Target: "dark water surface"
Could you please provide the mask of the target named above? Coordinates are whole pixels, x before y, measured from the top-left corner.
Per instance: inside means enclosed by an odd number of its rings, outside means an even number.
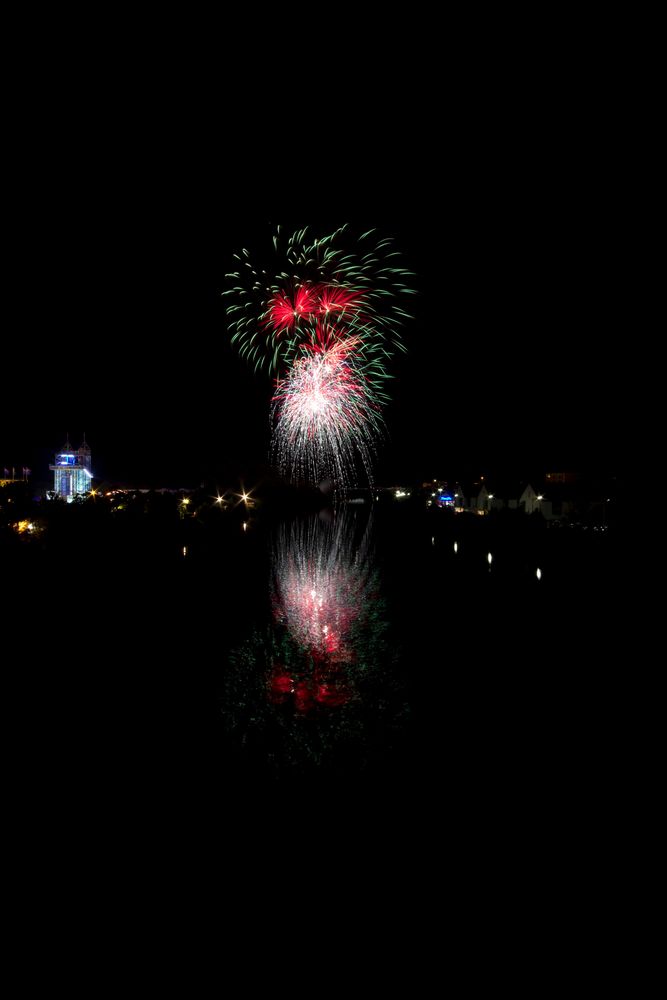
[[[407,509],[376,510],[350,506],[281,522],[256,519],[216,535],[192,525],[179,539],[141,530],[94,538],[83,532],[53,538],[46,549],[12,555],[5,606],[4,709],[10,795],[18,810],[40,808],[53,815],[132,816],[165,809],[180,823],[236,814],[250,803],[322,799],[368,809],[369,801],[405,813],[446,807],[460,817],[492,813],[497,824],[508,809],[521,808],[536,822],[563,800],[589,802],[614,756],[617,737],[609,714],[620,696],[608,658],[614,643],[614,542],[608,537],[516,519],[502,523]]]

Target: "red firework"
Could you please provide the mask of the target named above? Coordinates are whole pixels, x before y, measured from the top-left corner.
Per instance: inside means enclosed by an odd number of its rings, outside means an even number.
[[[305,319],[318,312],[317,286],[304,286],[297,289],[291,296],[287,293],[277,292],[269,302],[268,315],[264,320],[264,324],[273,328],[276,333],[294,329],[300,320]]]
[[[264,326],[272,329],[275,334],[295,330],[300,321],[311,319],[316,316],[327,317],[341,316],[345,314],[355,316],[359,314],[363,299],[363,293],[338,286],[318,285],[300,286],[294,293],[279,291],[269,300],[268,309],[263,322]]]
[[[319,290],[319,310],[322,315],[328,315],[334,313],[341,313],[347,310],[352,313],[357,313],[362,303],[363,297],[363,293],[336,286],[321,286]]]

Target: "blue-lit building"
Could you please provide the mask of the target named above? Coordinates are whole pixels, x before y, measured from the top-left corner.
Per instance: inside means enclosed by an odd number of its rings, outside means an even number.
[[[438,490],[436,501],[438,507],[448,507],[455,508],[455,499],[448,491],[442,488]]]
[[[55,463],[49,467],[54,474],[54,494],[70,502],[78,495],[90,491],[92,478],[91,465],[91,451],[84,437],[83,443],[76,451],[72,447],[68,439],[63,450],[55,456]]]

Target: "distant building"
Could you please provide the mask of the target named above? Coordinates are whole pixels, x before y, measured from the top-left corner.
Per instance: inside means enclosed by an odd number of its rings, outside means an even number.
[[[475,483],[470,491],[470,509],[480,514],[487,514],[490,508],[490,502],[493,498],[493,495],[489,493],[485,484]]]
[[[459,513],[463,512],[467,507],[467,502],[466,495],[463,488],[458,481],[455,486],[454,499],[454,507],[456,512]]]
[[[455,508],[455,500],[449,491],[441,488],[438,492],[436,499],[436,503],[439,508],[448,507]]]
[[[524,509],[525,513],[531,514],[540,511],[540,504],[542,500],[542,496],[538,495],[529,482],[525,487],[519,498],[519,507]]]
[[[53,493],[71,503],[75,496],[83,494],[90,491],[92,478],[91,465],[91,451],[85,439],[79,449],[74,450],[68,439],[62,451],[55,456],[55,464],[48,466],[54,474]]]
[[[518,511],[528,514],[541,514],[545,520],[563,519],[571,515],[576,506],[576,492],[573,484],[581,479],[580,475],[565,473],[549,473],[544,479],[539,475],[533,478],[537,488],[528,480],[519,480],[510,475],[498,474],[489,479],[482,476],[474,482],[464,482],[456,481],[453,491],[444,486],[425,483],[426,506],[453,506],[456,513],[470,513],[485,516],[493,511],[498,512],[503,510]]]

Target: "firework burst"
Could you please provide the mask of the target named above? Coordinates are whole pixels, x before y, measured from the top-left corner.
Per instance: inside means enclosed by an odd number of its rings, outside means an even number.
[[[309,236],[308,229],[298,230],[284,243],[278,226],[269,259],[259,262],[251,259],[247,249],[235,255],[236,269],[226,275],[229,286],[223,294],[229,299],[226,309],[232,339],[242,355],[258,369],[277,370],[284,364],[289,364],[302,344],[314,341],[316,323],[324,319],[353,327],[378,359],[390,357],[396,349],[403,349],[399,327],[410,314],[402,307],[406,297],[415,293],[406,282],[412,274],[400,265],[400,258],[390,239],[378,237],[374,229],[355,237],[347,225],[320,239]]]
[[[383,426],[378,396],[364,370],[365,364],[361,341],[356,335],[335,339],[327,328],[319,327],[316,343],[305,345],[290,367],[286,376],[278,382],[273,402],[274,433],[273,440],[274,453],[281,471],[291,478],[316,482],[330,476],[339,490],[347,484],[357,456],[361,456],[368,478],[372,478],[372,456]]]

